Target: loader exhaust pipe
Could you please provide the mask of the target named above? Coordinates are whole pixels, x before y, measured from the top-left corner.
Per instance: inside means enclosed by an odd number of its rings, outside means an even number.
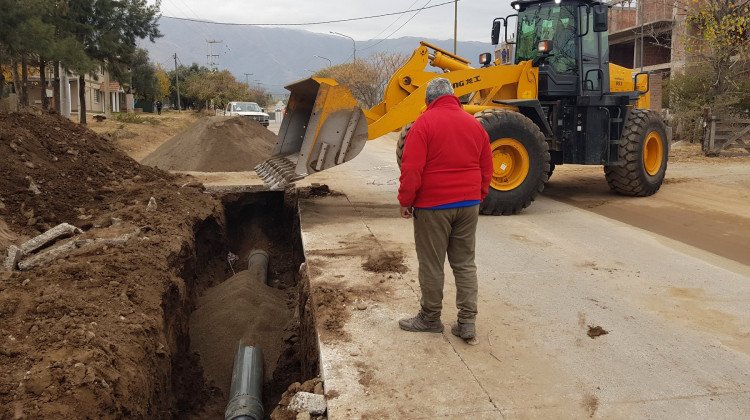
[[[359,154],[368,138],[368,124],[363,112],[348,88],[331,79],[319,78],[309,78],[291,84],[285,87],[291,94],[287,108],[271,158],[255,167],[257,174],[273,189],[280,189],[290,183],[309,175],[349,161]]]

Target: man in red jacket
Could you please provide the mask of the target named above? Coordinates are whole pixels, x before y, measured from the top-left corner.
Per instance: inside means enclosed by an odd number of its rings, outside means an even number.
[[[458,321],[451,329],[452,334],[465,339],[474,339],[478,287],[475,260],[475,239],[480,204],[487,194],[493,171],[493,164],[487,133],[475,118],[463,110],[448,79],[436,77],[427,84],[425,98],[428,108],[413,124],[406,139],[403,153],[398,197],[402,218],[413,218],[415,242],[419,265],[419,280],[422,296],[420,300],[421,309],[417,316],[400,320],[399,325],[402,330],[418,332],[443,332],[441,316],[444,280],[444,264],[446,253],[455,277]]]

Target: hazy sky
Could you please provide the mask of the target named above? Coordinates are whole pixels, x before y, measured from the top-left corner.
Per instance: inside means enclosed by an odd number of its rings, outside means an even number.
[[[393,38],[408,36],[442,39],[453,39],[455,2],[448,0],[249,0],[161,0],[161,11],[164,16],[206,20],[227,23],[295,24],[359,18],[373,15],[394,14],[388,16],[343,22],[287,27],[323,33],[338,32],[353,38],[358,42],[372,39]],[[458,0],[458,41],[489,42],[492,20],[496,17],[511,14],[510,0]],[[399,13],[409,10],[423,9],[419,12]],[[155,0],[148,0],[152,5]]]

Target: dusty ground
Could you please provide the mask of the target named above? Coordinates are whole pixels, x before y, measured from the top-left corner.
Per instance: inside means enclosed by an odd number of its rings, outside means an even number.
[[[97,122],[91,119],[92,122],[88,124],[88,128],[110,140],[121,150],[137,161],[141,160],[176,134],[183,131],[194,122],[208,115],[185,111],[180,112],[172,111],[165,111],[160,115],[134,114],[133,118],[128,116],[128,122],[118,121],[115,117],[107,119],[101,122]]]
[[[26,272],[0,272],[0,418],[80,417],[101,418],[169,418],[195,409],[210,398],[216,413],[222,409],[216,388],[204,384],[195,356],[187,349],[188,317],[200,293],[232,276],[224,259],[211,259],[211,255],[224,257],[230,249],[240,254],[250,250],[223,232],[228,222],[220,201],[204,193],[194,176],[221,184],[241,183],[250,173],[195,173],[193,177],[177,176],[136,163],[200,117],[196,113],[166,113],[130,123],[109,120],[89,123],[90,131],[53,116],[28,114],[0,115],[0,220],[0,252],[12,243],[17,244],[61,222],[72,223],[85,231],[81,238],[110,238],[137,231],[137,235],[122,246],[95,243],[79,249],[50,266]],[[746,264],[750,264],[748,209],[750,205],[750,158],[703,158],[697,145],[683,144],[673,149],[665,183],[670,186],[652,197],[637,199],[616,196],[609,191],[601,167],[562,166],[557,168],[543,194]],[[362,270],[403,272],[402,255],[380,255],[368,260]],[[321,304],[319,324],[328,327],[322,334],[338,335],[346,316]],[[357,290],[317,290],[323,301],[360,304]],[[277,280],[281,288],[290,286],[291,260]],[[257,228],[244,228],[237,231],[250,235],[261,232]],[[147,210],[150,197],[156,198],[157,210]],[[212,295],[207,293],[203,303],[210,304]]]
[[[634,226],[638,227],[736,261],[750,266],[750,170],[750,157],[704,157],[699,144],[681,143],[673,147],[670,155],[664,188],[651,197],[633,198],[613,194],[608,187],[601,167],[573,166],[557,167],[542,194]]]

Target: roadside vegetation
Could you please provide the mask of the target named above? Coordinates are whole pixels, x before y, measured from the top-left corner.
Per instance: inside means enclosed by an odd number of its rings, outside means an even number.
[[[100,69],[108,71],[114,80],[125,82],[129,78],[131,67],[139,63],[140,53],[136,46],[137,40],[147,38],[152,41],[160,36],[158,25],[159,2],[151,6],[144,0],[86,0],[68,1],[46,0],[0,0],[0,65],[4,66],[0,76],[0,97],[6,95],[6,75],[9,75],[17,92],[21,106],[29,106],[28,78],[31,71],[41,77],[40,84],[46,86],[46,70],[51,64],[57,81],[61,70],[78,76],[81,123],[86,124],[85,75],[95,75]],[[53,83],[55,104],[59,105],[60,98],[59,83]],[[42,94],[42,107],[46,109],[49,105],[47,98]],[[144,85],[143,94],[148,94]]]
[[[688,28],[685,40],[686,54],[689,63],[684,72],[673,74],[665,88],[665,103],[673,113],[673,124],[681,127],[683,137],[690,139],[702,139],[704,115],[709,114],[745,118],[750,118],[750,34],[750,0],[735,1],[709,0],[693,4],[687,11],[687,22]]]

